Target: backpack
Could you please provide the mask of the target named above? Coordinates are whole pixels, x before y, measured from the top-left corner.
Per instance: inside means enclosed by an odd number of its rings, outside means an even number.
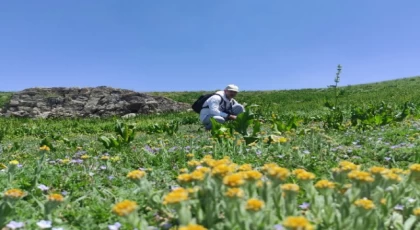
[[[203,105],[206,101],[208,99],[212,96],[215,95],[217,95],[221,97],[221,95],[214,93],[210,93],[212,94],[208,94],[202,95],[193,103],[192,108],[196,113],[200,113],[202,108],[203,108]],[[223,97],[220,103],[221,104],[222,104],[224,100],[223,101]]]

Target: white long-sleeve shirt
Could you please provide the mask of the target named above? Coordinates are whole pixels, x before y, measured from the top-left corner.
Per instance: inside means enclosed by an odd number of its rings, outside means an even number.
[[[216,116],[220,116],[224,118],[225,118],[229,115],[223,111],[227,111],[231,110],[233,104],[237,102],[233,99],[229,100],[225,95],[224,91],[219,91],[215,93],[219,95],[214,95],[212,96],[208,99],[206,101],[203,105],[203,107],[209,106],[209,108],[203,108],[200,113],[200,120],[202,121],[209,115]],[[223,97],[224,102],[221,105],[221,101]],[[222,98],[219,96],[220,94]]]

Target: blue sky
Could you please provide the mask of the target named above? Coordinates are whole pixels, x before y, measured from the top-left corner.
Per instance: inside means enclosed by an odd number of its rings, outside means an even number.
[[[72,86],[81,87],[103,85],[140,91],[182,91],[219,89],[230,83],[237,84],[241,90],[256,90],[318,88],[333,84],[337,64],[343,65],[341,85],[365,83],[420,75],[420,13],[420,0],[397,1],[393,0],[303,0],[299,1],[271,0],[260,1],[252,0],[152,0],[62,0],[1,0],[0,5],[0,91],[15,91],[30,87]]]

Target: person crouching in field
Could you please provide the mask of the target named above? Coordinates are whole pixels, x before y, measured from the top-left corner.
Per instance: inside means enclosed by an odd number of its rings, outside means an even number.
[[[200,119],[203,124],[207,130],[211,130],[212,124],[210,118],[214,118],[218,123],[224,123],[229,120],[235,120],[237,116],[245,111],[244,106],[240,104],[234,99],[239,91],[238,86],[231,84],[226,87],[223,91],[218,91],[213,95],[208,98],[204,103],[202,108],[200,112]]]

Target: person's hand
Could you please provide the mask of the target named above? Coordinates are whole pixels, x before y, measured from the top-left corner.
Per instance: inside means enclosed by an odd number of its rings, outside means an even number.
[[[237,116],[233,115],[229,115],[228,118],[230,120],[236,120]]]

